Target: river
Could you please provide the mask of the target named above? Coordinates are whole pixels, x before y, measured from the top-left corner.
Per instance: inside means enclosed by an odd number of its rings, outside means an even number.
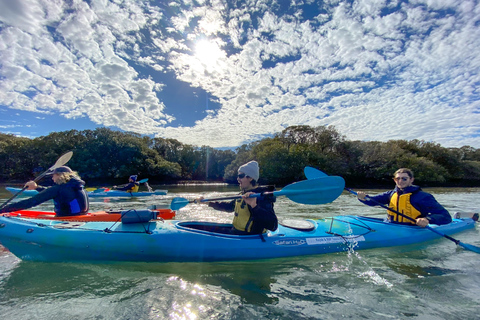
[[[443,239],[421,245],[347,252],[314,256],[244,262],[198,263],[113,263],[107,264],[23,262],[1,247],[0,252],[0,313],[3,319],[97,319],[338,319],[477,319],[480,301],[480,255],[457,246],[452,241]],[[169,189],[169,195],[134,199],[91,199],[91,210],[145,208],[152,204],[166,206],[177,196],[193,199],[201,195],[207,197],[219,197],[236,194],[238,187],[221,185],[196,185],[192,186],[152,186],[158,189]],[[353,195],[345,192],[330,205],[300,205],[282,197],[278,198],[275,207],[279,220],[287,218],[319,218],[349,214],[385,216],[385,209],[363,206]],[[451,212],[478,212],[480,207],[479,188],[427,189]],[[232,215],[215,211],[202,204],[190,204],[178,211],[177,219],[203,220],[225,222],[231,222]],[[473,230],[454,235],[457,240],[480,247],[479,226]],[[1,187],[0,198],[2,203],[11,196]],[[39,209],[52,210],[52,203],[45,203]],[[372,195],[382,190],[367,190]]]

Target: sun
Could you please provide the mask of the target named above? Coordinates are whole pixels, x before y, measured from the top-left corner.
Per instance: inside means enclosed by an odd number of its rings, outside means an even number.
[[[196,59],[208,69],[213,68],[218,65],[220,60],[225,56],[225,54],[218,45],[215,41],[203,39],[197,42],[195,46],[195,53],[194,55]]]

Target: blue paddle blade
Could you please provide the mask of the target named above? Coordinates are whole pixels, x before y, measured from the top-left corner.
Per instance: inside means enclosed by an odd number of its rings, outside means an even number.
[[[169,208],[175,211],[176,211],[184,207],[188,204],[190,203],[190,201],[184,198],[180,197],[173,198]]]
[[[473,252],[478,253],[480,254],[480,247],[475,246],[468,244],[464,244],[466,243],[459,242],[458,245],[464,248],[465,249],[466,249]]]
[[[313,167],[308,166],[304,168],[304,173],[307,179],[309,180],[323,177],[327,177],[328,175],[321,171]]]
[[[343,178],[338,176],[324,176],[316,179],[300,181],[286,186],[282,190],[273,192],[274,196],[285,196],[295,202],[305,204],[323,204],[332,202],[341,195],[345,186],[345,182]]]
[[[148,180],[150,179],[147,178],[143,179],[139,181],[137,182],[141,184],[147,182],[148,182]]]

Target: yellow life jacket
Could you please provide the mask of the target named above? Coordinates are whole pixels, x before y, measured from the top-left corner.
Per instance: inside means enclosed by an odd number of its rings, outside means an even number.
[[[237,199],[235,203],[234,211],[235,213],[233,221],[233,225],[236,230],[250,232],[252,227],[251,214],[249,210],[248,206],[243,199]]]
[[[410,200],[412,193],[408,193],[400,195],[400,197],[397,192],[391,196],[389,207],[401,213],[414,219],[416,219],[421,216],[421,212],[416,209],[411,203]],[[401,216],[387,209],[387,211],[390,221],[400,223],[406,223],[415,224],[415,222]]]
[[[139,184],[135,184],[135,186],[128,190],[126,191],[131,193],[134,192],[138,192],[139,188]]]

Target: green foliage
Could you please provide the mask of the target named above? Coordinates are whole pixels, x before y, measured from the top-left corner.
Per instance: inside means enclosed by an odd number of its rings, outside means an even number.
[[[350,186],[361,183],[392,185],[392,175],[398,168],[405,167],[412,169],[419,184],[436,185],[453,183],[474,185],[480,183],[480,150],[467,146],[459,148],[445,148],[438,144],[419,140],[392,140],[385,142],[348,141],[332,126],[292,126],[271,137],[240,146],[235,150],[219,150],[206,146],[199,147],[182,143],[176,139],[151,138],[132,133],[100,128],[93,130],[56,132],[43,137],[28,139],[0,133],[0,179],[4,181],[15,179],[23,181],[31,178],[49,168],[60,155],[70,150],[74,151],[74,156],[68,164],[85,179],[127,179],[130,174],[138,174],[141,178],[148,177],[153,182],[184,180],[221,180],[236,184],[237,169],[241,165],[252,160],[258,161],[260,166],[260,183],[282,185],[304,179],[303,170],[306,165],[316,167],[330,175],[338,175],[345,178]]]

